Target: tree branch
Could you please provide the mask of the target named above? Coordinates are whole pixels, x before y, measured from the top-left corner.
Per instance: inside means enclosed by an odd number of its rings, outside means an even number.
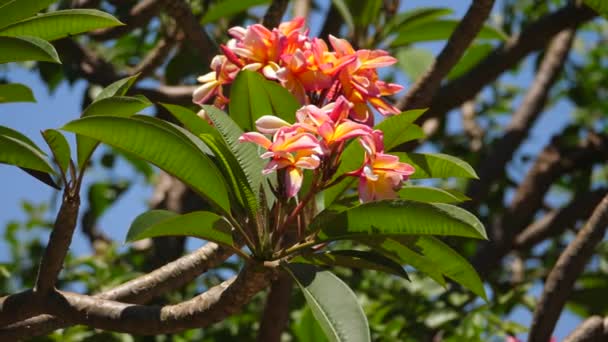
[[[149,23],[153,17],[159,14],[162,6],[162,1],[156,0],[143,0],[134,5],[133,8],[129,11],[129,15],[119,19],[126,24],[123,25],[91,32],[89,34],[93,39],[101,41],[115,39],[137,28],[143,27]]]
[[[467,204],[468,208],[473,208],[485,199],[489,192],[491,186],[494,182],[505,174],[506,165],[516,150],[526,137],[532,125],[545,106],[551,88],[558,78],[570,50],[575,33],[575,28],[570,28],[559,33],[550,44],[541,63],[532,85],[528,90],[520,106],[514,114],[503,136],[486,155],[479,167],[479,180],[470,181],[467,196],[472,199]]]
[[[280,342],[282,334],[289,320],[289,305],[293,283],[293,278],[283,271],[277,279],[273,281],[267,298],[257,340],[259,342]]]
[[[589,192],[584,192],[578,195],[566,206],[560,209],[547,213],[540,219],[529,226],[516,236],[513,248],[517,250],[528,250],[537,244],[552,236],[556,236],[564,232],[567,228],[572,227],[579,220],[587,218],[592,214],[593,210],[600,202],[605,195],[608,194],[608,189],[604,188]]]
[[[187,40],[193,44],[195,49],[197,49],[200,55],[204,59],[203,64],[209,64],[217,51],[217,46],[210,39],[191,10],[190,5],[184,0],[163,0],[167,12],[175,21],[184,33]]]
[[[71,185],[67,185],[63,197],[61,206],[57,216],[47,245],[44,254],[41,259],[35,286],[33,290],[34,294],[43,296],[53,289],[63,265],[64,260],[68,250],[77,221],[80,200],[77,189],[71,189]]]
[[[113,289],[98,294],[93,297],[127,303],[135,303],[140,304],[145,303],[160,295],[180,288],[208,270],[217,267],[233,254],[231,250],[211,242],[209,242],[196,251],[163,266],[154,271],[136,278]],[[57,329],[64,328],[71,325],[60,319],[49,315],[42,315],[0,329],[0,340],[11,340],[24,339],[47,334]],[[6,325],[0,323],[0,327]]]
[[[579,325],[572,333],[565,338],[563,342],[600,342],[605,341],[608,337],[608,319],[603,319],[598,316],[592,316]]]
[[[271,29],[279,25],[284,14],[287,8],[289,0],[273,0],[266,12],[263,18],[263,25],[267,28]]]
[[[608,224],[608,196],[606,196],[595,209],[591,217],[585,226],[563,252],[546,280],[544,290],[534,312],[533,320],[529,336],[529,341],[548,341],[577,278],[583,271],[586,264],[593,254],[596,246],[603,240]]]
[[[543,198],[553,183],[564,174],[576,169],[583,169],[591,167],[594,163],[608,159],[608,137],[598,135],[590,132],[587,139],[576,146],[570,146],[566,143],[560,141],[559,137],[554,137],[552,141],[539,156],[533,166],[517,189],[511,204],[504,214],[489,231],[490,241],[481,248],[473,260],[474,265],[482,277],[489,274],[506,254],[512,250],[515,237],[533,220],[535,214],[542,205]]]
[[[439,87],[441,81],[459,60],[482,28],[485,21],[488,17],[495,0],[474,0],[463,18],[458,24],[448,40],[445,46],[436,59],[429,70],[412,86],[406,95],[399,100],[396,106],[402,110],[428,107],[433,96]]]
[[[490,83],[506,70],[513,68],[528,54],[544,47],[540,42],[548,42],[559,32],[565,29],[577,27],[581,24],[594,18],[598,14],[586,6],[577,4],[570,4],[532,23],[517,36],[512,38],[504,44],[496,49],[467,73],[442,87],[435,93],[425,117],[441,117],[448,111],[457,107],[467,100],[473,98],[486,84]]]

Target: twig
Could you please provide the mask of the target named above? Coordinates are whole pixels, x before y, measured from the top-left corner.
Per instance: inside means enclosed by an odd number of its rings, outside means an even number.
[[[491,53],[467,73],[442,87],[438,90],[431,101],[429,110],[425,113],[425,117],[443,117],[445,113],[477,95],[484,86],[490,83],[506,70],[513,68],[526,56],[532,52],[545,47],[538,42],[548,42],[557,34],[565,29],[575,27],[594,18],[598,14],[586,6],[578,4],[570,4],[552,13],[547,15],[532,23],[517,36],[510,39]]]
[[[520,106],[514,114],[504,134],[482,161],[478,168],[480,177],[478,181],[471,181],[466,195],[472,199],[467,205],[473,207],[485,199],[493,183],[504,175],[506,165],[527,135],[534,122],[545,106],[550,90],[560,74],[571,47],[575,32],[575,28],[570,28],[559,33],[549,45],[534,80],[532,85],[527,92]]]
[[[474,0],[463,18],[459,23],[451,35],[446,44],[430,68],[410,89],[407,94],[398,101],[397,107],[403,110],[428,107],[433,96],[439,87],[441,81],[459,60],[482,28],[485,21],[488,17],[495,0]]]
[[[578,276],[584,271],[585,266],[593,254],[595,248],[602,240],[608,226],[608,196],[606,196],[596,208],[585,226],[560,256],[557,262],[547,278],[544,289],[535,311],[529,336],[529,341],[548,341]]]

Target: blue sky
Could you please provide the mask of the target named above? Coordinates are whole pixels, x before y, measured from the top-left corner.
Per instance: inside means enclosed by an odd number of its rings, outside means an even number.
[[[25,84],[33,90],[37,103],[0,104],[0,125],[7,126],[22,132],[44,148],[46,147],[39,132],[44,129],[60,127],[68,121],[78,117],[85,84],[82,80],[71,86],[64,81],[51,96],[37,74],[11,65],[8,69],[0,69],[0,77],[4,76],[11,81]],[[0,234],[8,221],[15,220],[23,220],[25,216],[21,207],[21,201],[26,200],[35,203],[46,202],[53,194],[53,190],[16,168],[0,164],[0,209]],[[140,177],[129,190],[101,219],[99,226],[109,235],[117,241],[123,241],[128,226],[134,217],[145,210],[152,191]],[[536,155],[549,140],[552,135],[560,131],[568,122],[572,108],[567,103],[561,102],[541,117],[534,126],[529,137],[517,153]],[[454,13],[453,18],[461,18],[469,2],[409,0],[404,2],[406,10],[411,8],[453,5]],[[133,174],[129,167],[121,164],[113,174],[100,170],[94,170],[84,179],[93,180],[128,178]],[[554,335],[561,340],[580,322],[579,318],[567,312],[561,319]],[[523,66],[524,72],[517,76],[505,76],[503,80],[518,84],[528,84],[531,80],[531,63],[529,59]],[[77,232],[70,251],[77,254],[91,253],[88,242]],[[507,169],[514,179],[521,179],[530,165],[517,163],[510,163]],[[518,309],[510,318],[528,327],[531,319],[530,313],[524,309]],[[459,112],[449,113],[449,121],[451,129],[458,129],[460,124]],[[6,245],[0,237],[0,263],[7,262],[9,257]],[[421,45],[437,53],[443,44],[434,43]],[[541,285],[533,287],[531,293],[537,296],[542,289]],[[397,79],[408,88],[408,81],[402,76]],[[318,19],[312,17],[310,26],[318,25]],[[83,198],[83,208],[86,207],[86,198]],[[192,242],[190,248],[200,243]],[[498,0],[495,8],[501,5]]]

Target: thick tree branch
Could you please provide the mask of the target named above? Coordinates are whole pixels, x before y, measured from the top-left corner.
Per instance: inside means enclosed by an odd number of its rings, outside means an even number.
[[[467,100],[472,98],[481,91],[484,86],[490,83],[505,71],[514,67],[528,54],[544,47],[540,42],[548,42],[558,33],[568,28],[573,28],[594,18],[597,14],[587,6],[572,4],[564,7],[546,16],[531,24],[517,36],[512,38],[504,44],[496,49],[467,73],[442,87],[434,95],[425,117],[441,117],[450,110],[457,107]]]
[[[231,250],[213,243],[209,242],[198,250],[163,266],[154,271],[127,282],[115,288],[98,294],[93,297],[127,303],[135,303],[140,304],[145,303],[158,296],[180,288],[208,270],[217,267],[233,254]],[[53,331],[71,325],[58,318],[48,315],[42,315],[0,329],[0,340],[13,340],[29,338],[36,336],[45,335]],[[5,325],[0,322],[0,327]],[[0,313],[4,311],[0,308]]]
[[[563,342],[600,342],[608,340],[608,318],[604,319],[599,316],[592,316],[579,325],[572,333],[565,338]]]
[[[289,320],[289,305],[293,283],[293,278],[284,272],[279,275],[279,276],[272,284],[267,298],[257,340],[259,342],[280,342],[282,334]]]
[[[407,94],[398,101],[397,107],[403,110],[428,107],[433,96],[439,87],[442,80],[459,60],[482,28],[485,21],[488,17],[494,4],[494,0],[474,0],[463,18],[452,33],[445,46],[436,59],[429,70],[411,87]]]
[[[563,252],[546,280],[544,290],[534,313],[533,320],[529,336],[529,341],[549,341],[556,323],[578,277],[584,270],[585,266],[593,254],[596,246],[602,241],[608,226],[608,196],[606,196],[595,209],[591,217],[585,226]]]
[[[63,196],[62,203],[49,238],[44,254],[41,259],[35,286],[33,291],[37,295],[43,296],[53,289],[57,280],[59,273],[61,270],[70,245],[77,220],[80,201],[77,189],[74,191],[68,187],[65,191]]]
[[[269,7],[264,15],[262,24],[266,27],[270,29],[277,27],[280,23],[283,16],[287,8],[289,0],[273,0]]]
[[[575,27],[563,31],[556,36],[549,46],[542,61],[531,87],[527,91],[521,104],[514,114],[503,136],[486,155],[479,167],[479,180],[470,182],[467,195],[472,200],[466,204],[471,208],[475,206],[486,198],[492,184],[498,179],[504,176],[507,163],[512,158],[513,154],[526,137],[532,125],[545,106],[551,88],[558,78],[570,50],[575,33]]]
[[[591,167],[594,163],[602,161],[608,158],[608,137],[590,133],[585,141],[576,146],[571,146],[555,137],[539,156],[533,166],[517,189],[513,200],[510,206],[491,228],[488,232],[491,238],[489,242],[479,250],[473,261],[479,273],[484,277],[494,270],[502,258],[512,250],[515,237],[533,220],[535,214],[542,205],[543,198],[550,187],[559,177],[576,169],[585,169]]]
[[[567,228],[574,226],[577,221],[584,219],[590,216],[595,208],[606,194],[608,194],[608,189],[603,188],[590,192],[584,192],[578,195],[566,206],[560,209],[545,214],[542,218],[525,228],[515,239],[513,248],[519,250],[530,250],[532,247],[550,237],[559,235],[564,232]]]
[[[180,35],[175,28],[169,28],[165,34],[158,41],[152,50],[149,51],[139,63],[129,70],[130,75],[140,74],[140,78],[144,78],[150,75],[161,65],[171,52],[179,39],[177,35]]]

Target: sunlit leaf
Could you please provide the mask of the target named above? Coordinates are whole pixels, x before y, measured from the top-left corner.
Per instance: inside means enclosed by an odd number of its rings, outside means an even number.
[[[124,25],[110,14],[93,9],[71,9],[51,12],[28,18],[0,29],[0,35],[5,36],[31,36],[50,41],[74,35],[96,29],[106,28],[120,25]]]
[[[57,0],[7,0],[0,3],[0,28],[2,28],[16,22],[34,15],[41,10],[46,8]]]
[[[182,215],[178,215],[172,212],[161,210],[153,210],[139,215],[132,223],[127,234],[126,241],[134,241],[146,238],[150,238],[164,236],[186,236],[195,237],[229,246],[233,246],[233,243],[230,224],[222,217],[212,212],[198,211]]]
[[[58,165],[62,171],[64,175],[67,175],[71,156],[70,155],[70,148],[68,143],[66,139],[61,132],[53,129],[48,129],[42,132],[42,134],[50,149]]]
[[[205,24],[217,21],[219,19],[224,18],[228,18],[234,15],[245,11],[251,7],[268,3],[271,1],[269,0],[224,0],[210,7],[205,13],[205,14],[201,20],[201,24]]]
[[[477,179],[478,177],[474,169],[467,163],[455,157],[438,153],[434,154],[412,153],[396,152],[395,155],[399,156],[401,161],[412,165],[416,170],[414,174],[410,176],[411,179],[432,178],[446,178],[450,177],[471,178]]]
[[[418,42],[429,41],[446,40],[449,38],[459,22],[458,20],[434,20],[432,21],[428,21],[413,27],[402,27],[399,31],[398,35],[391,44],[392,47],[402,46]],[[504,41],[508,38],[505,33],[494,27],[485,24],[482,28],[476,38],[479,39]]]
[[[341,280],[329,271],[318,270],[315,266],[304,264],[289,264],[284,267],[294,279],[303,293],[305,298],[315,317],[330,342],[366,342],[371,341],[370,333],[367,319],[353,291]]]
[[[30,88],[22,84],[14,83],[8,84],[0,84],[0,103],[17,102],[36,102],[33,94]]]
[[[43,61],[57,63],[61,63],[56,51],[52,45],[46,41],[39,38],[22,36],[18,37],[8,37],[0,36],[0,51],[3,51],[0,55],[0,64],[10,62],[33,61]]]
[[[124,96],[137,79],[139,74],[121,79],[111,84],[106,87],[95,97],[94,102],[110,97],[115,96]]]
[[[458,203],[463,201],[466,196],[458,196],[451,192],[442,189],[430,187],[422,186],[412,186],[406,185],[398,192],[401,199],[415,201],[419,202],[434,203]]]

